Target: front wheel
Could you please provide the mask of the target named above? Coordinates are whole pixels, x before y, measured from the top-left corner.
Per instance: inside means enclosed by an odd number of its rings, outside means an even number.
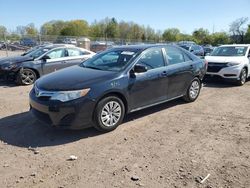
[[[37,77],[36,73],[33,70],[29,69],[21,69],[18,74],[17,76],[17,80],[18,84],[23,85],[30,85],[34,83],[36,81]]]
[[[195,101],[198,97],[201,89],[201,81],[197,78],[195,78],[190,84],[190,85],[187,90],[185,96],[182,98],[187,102],[191,102]]]
[[[243,68],[240,75],[239,80],[238,79],[236,83],[239,87],[240,86],[244,85],[247,79],[247,72],[246,68]]]
[[[125,113],[125,108],[123,103],[121,99],[115,96],[110,96],[101,100],[97,105],[94,116],[94,127],[98,130],[103,132],[107,132],[111,131],[115,129],[122,123]]]

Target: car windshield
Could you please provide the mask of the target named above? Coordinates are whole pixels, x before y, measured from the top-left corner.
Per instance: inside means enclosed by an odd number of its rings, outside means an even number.
[[[24,56],[38,49],[40,47],[34,47],[30,49],[22,54],[22,56]]]
[[[117,71],[117,72],[123,69],[128,65],[129,61],[135,57],[138,53],[138,50],[130,50],[132,49],[126,50],[115,49],[101,53],[86,61],[81,64],[80,66],[93,69],[108,71]]]
[[[213,50],[213,53],[212,51],[211,56],[244,56],[246,54],[247,48],[248,47],[236,46],[229,46],[227,47],[219,47]]]
[[[189,50],[190,46],[182,45],[180,47],[186,50]]]
[[[32,51],[24,56],[33,57],[34,59],[39,57],[50,50],[51,49],[45,48],[39,48],[36,50]]]

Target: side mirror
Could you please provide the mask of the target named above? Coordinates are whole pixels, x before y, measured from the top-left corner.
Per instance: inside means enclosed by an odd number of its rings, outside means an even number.
[[[147,72],[147,67],[141,64],[136,64],[134,67],[134,72],[137,73],[142,73]]]
[[[46,55],[44,55],[41,59],[45,61],[48,59],[50,59],[50,57]]]

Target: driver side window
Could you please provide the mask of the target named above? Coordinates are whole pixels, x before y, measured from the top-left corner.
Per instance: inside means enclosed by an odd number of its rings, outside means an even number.
[[[165,66],[165,63],[163,58],[162,49],[160,48],[153,48],[148,50],[147,51],[147,52],[142,55],[142,56],[137,63],[138,64],[139,64],[143,65],[147,67],[147,70],[158,68]]]

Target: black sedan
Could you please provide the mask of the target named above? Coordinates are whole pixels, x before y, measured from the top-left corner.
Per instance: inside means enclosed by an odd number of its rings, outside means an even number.
[[[86,61],[85,63],[52,73],[37,80],[33,88],[30,93],[30,104],[32,113],[39,119],[55,126],[74,129],[85,128],[93,125],[97,129],[103,131],[110,131],[115,129],[123,120],[125,114],[136,111],[155,105],[181,97],[188,102],[192,102],[196,100],[199,95],[201,87],[201,82],[206,72],[206,63],[192,54],[176,46],[164,45],[141,45],[139,46],[127,46],[117,47],[103,52]]]

